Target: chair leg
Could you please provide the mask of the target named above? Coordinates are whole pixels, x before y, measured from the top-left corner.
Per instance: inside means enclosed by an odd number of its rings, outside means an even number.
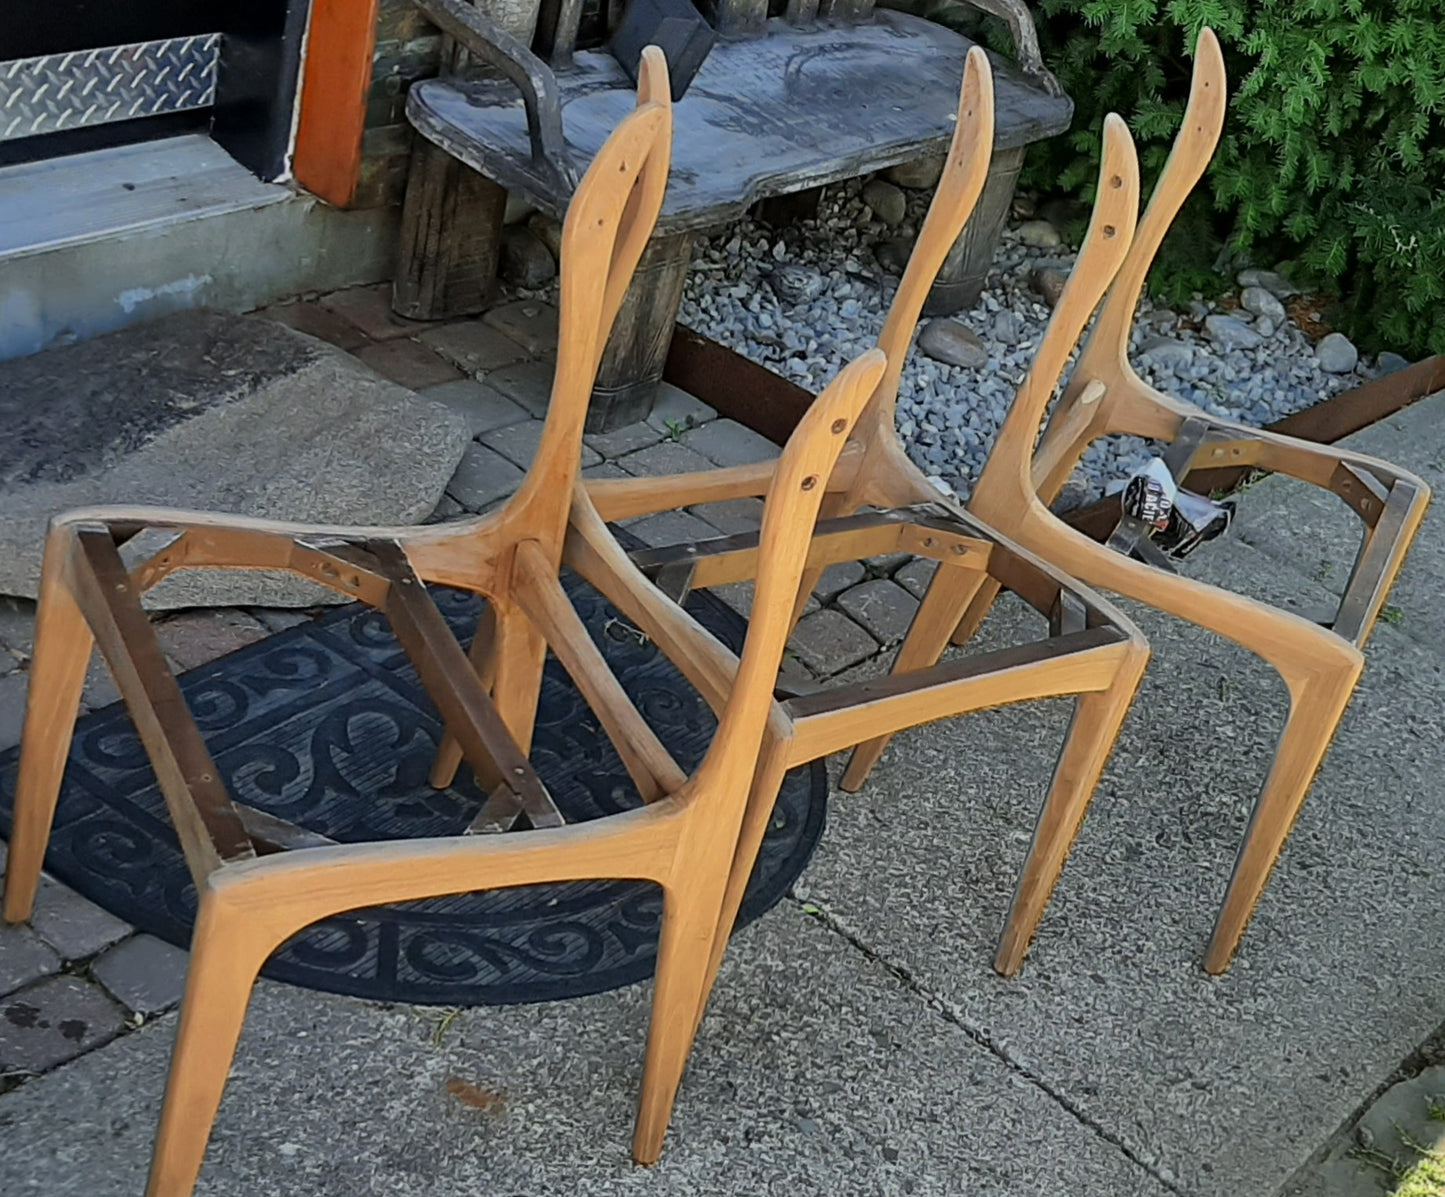
[[[974,594],[964,610],[951,638],[951,644],[962,647],[971,641],[991,608],[1001,589],[1001,584],[995,579],[989,578]]]
[[[517,745],[524,754],[529,753],[539,701],[547,648],[546,639],[520,608],[514,607],[498,614],[494,658],[493,702]]]
[[[949,644],[950,635],[959,624],[961,612],[971,609],[977,597],[991,580],[986,574],[940,564],[911,625],[892,667],[891,673],[903,673],[933,667]],[[862,743],[855,748],[839,784],[842,791],[853,792],[859,791],[891,740],[891,736],[882,736]]]
[[[1006,977],[1017,974],[1045,910],[1136,691],[1148,658],[1148,650],[1125,659],[1108,690],[1080,694],[1015,892],[994,962],[995,970]]]
[[[1266,781],[1254,808],[1204,960],[1206,972],[1222,974],[1229,966],[1304,799],[1352,695],[1362,667],[1358,657],[1291,686],[1291,704],[1288,718]]]
[[[771,818],[788,764],[788,752],[792,741],[767,738],[761,749],[728,879],[716,935],[711,949],[707,976],[697,1009],[695,1030],[700,1024]]]
[[[491,691],[495,672],[492,650],[496,634],[495,611],[493,604],[489,602],[480,619],[469,650],[469,659],[484,689]],[[436,789],[445,789],[452,785],[463,758],[463,751],[457,738],[445,727],[429,776],[429,784]],[[485,779],[478,778],[479,787],[488,792],[496,785],[497,778]]]
[[[672,885],[665,888],[663,924],[660,937],[655,987],[641,1093],[631,1155],[638,1164],[651,1165],[659,1158],[678,1088],[695,1035],[698,1009],[704,1001],[714,939],[718,932],[718,913],[727,877],[719,871],[716,877],[700,878],[679,863],[678,875],[684,879],[685,892]]]
[[[4,919],[16,924],[30,918],[52,824],[94,639],[77,604],[57,569],[63,542],[68,553],[68,541],[53,539],[47,554],[47,568],[38,611],[34,654],[31,669],[4,895]]]
[[[213,898],[203,898],[196,925],[177,1038],[172,1059],[146,1197],[190,1197],[202,1165],[209,1135],[219,1106],[257,973],[276,943],[272,934],[249,919],[228,916]]]

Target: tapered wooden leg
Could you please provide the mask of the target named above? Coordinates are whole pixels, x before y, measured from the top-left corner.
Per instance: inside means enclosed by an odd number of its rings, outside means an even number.
[[[634,1161],[649,1166],[659,1159],[677,1091],[695,1035],[696,1013],[704,999],[713,944],[718,930],[718,913],[727,877],[720,871],[713,877],[696,876],[696,871],[679,866],[678,873],[686,890],[665,889],[663,922],[660,937],[655,988],[641,1093],[632,1147]]]
[[[1135,693],[1149,656],[1146,648],[1124,661],[1109,689],[1080,695],[1022,870],[994,962],[995,970],[1006,977],[1017,973],[1043,915]]]
[[[272,934],[248,918],[229,917],[209,895],[202,900],[193,937],[191,958],[146,1197],[189,1197],[198,1176],[257,973],[276,942]]]
[[[1337,669],[1291,686],[1291,709],[1272,765],[1254,809],[1203,964],[1207,972],[1219,974],[1227,969],[1350,698],[1362,667],[1358,658]]]
[[[494,676],[492,650],[495,633],[495,617],[493,605],[489,603],[483,612],[469,650],[469,658],[483,688],[491,692]],[[446,789],[452,784],[463,757],[463,752],[459,742],[451,732],[444,728],[441,741],[429,777],[429,782],[435,789]],[[498,778],[478,778],[478,785],[487,792],[494,788]]]
[[[787,767],[791,741],[774,739],[770,736],[765,740],[757,763],[725,892],[715,940],[712,947],[706,980],[696,1014],[696,1022],[700,1024],[770,821]]]
[[[524,754],[530,751],[547,650],[546,639],[518,607],[498,612],[494,659],[493,702],[517,745]]]
[[[1001,584],[995,579],[989,577],[972,597],[965,608],[951,637],[951,644],[961,647],[969,643],[977,632],[979,627],[991,608],[1001,589]]]
[[[960,614],[969,608],[972,600],[991,579],[986,573],[940,564],[911,625],[892,668],[892,673],[904,673],[934,666],[949,643],[950,635],[959,624]],[[844,791],[854,792],[861,788],[890,741],[892,736],[883,736],[862,743],[855,748],[839,785]]]
[[[42,581],[16,791],[14,817],[5,883],[4,918],[14,924],[30,917],[51,829],[93,642],[92,634],[63,575],[63,565],[69,554],[71,535],[55,532],[48,543]]]

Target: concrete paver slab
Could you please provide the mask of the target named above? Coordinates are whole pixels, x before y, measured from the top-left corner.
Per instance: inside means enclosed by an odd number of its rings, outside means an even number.
[[[529,1194],[930,1194],[1164,1197],[1166,1190],[1129,1158],[924,1002],[903,983],[790,902],[734,943],[685,1079],[662,1161],[652,1170],[631,1165],[628,1150],[651,990],[645,985],[568,1003],[465,1011],[439,1035],[439,1011],[380,1007],[263,982],[258,988],[197,1192],[200,1197],[256,1193],[325,1197],[365,1193],[401,1197],[468,1197],[485,1192]],[[130,1197],[142,1187],[175,1020],[172,1016],[0,1099],[6,1193]],[[447,1092],[455,1080],[485,1093],[490,1108],[477,1109]]]
[[[1445,843],[1438,796],[1445,754],[1440,662],[1388,626],[1377,634],[1364,680],[1229,975],[1209,978],[1198,963],[1283,716],[1283,686],[1255,658],[1191,627],[1130,604],[1154,646],[1154,660],[1020,979],[998,979],[988,966],[1070,708],[1065,700],[1029,704],[900,735],[861,794],[833,802],[828,836],[797,891],[914,979],[974,1032],[1126,1147],[1182,1193],[1236,1197],[1269,1194],[1445,1016],[1445,904],[1439,900],[1438,865]],[[1314,584],[1244,545],[1232,544],[1209,567],[1221,577],[1250,572],[1262,592],[1292,591],[1302,604],[1320,597]]]

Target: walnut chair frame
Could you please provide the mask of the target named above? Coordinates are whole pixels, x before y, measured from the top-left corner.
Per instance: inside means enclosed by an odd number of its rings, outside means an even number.
[[[656,217],[667,178],[671,116],[665,64],[654,47],[645,58],[635,111],[622,120],[577,189],[563,232],[559,357],[551,405],[537,460],[514,498],[491,515],[448,525],[399,528],[319,527],[165,509],[95,507],[55,519],[47,545],[4,903],[5,919],[23,922],[32,909],[85,673],[94,643],[108,662],[152,763],[200,897],[189,972],[147,1192],[150,1197],[183,1197],[194,1189],[257,973],[272,950],[305,926],[348,909],[491,888],[597,878],[645,879],[661,885],[664,901],[655,993],[632,1154],[643,1164],[657,1159],[710,977],[724,896],[765,723],[773,716],[772,688],[788,630],[786,619],[754,621],[710,751],[691,778],[684,775],[623,692],[564,594],[557,575],[579,461],[582,425],[603,342]],[[139,597],[166,575],[189,567],[288,570],[382,610],[478,776],[492,779],[489,799],[469,831],[498,831],[527,821],[518,833],[341,844],[231,800],[163,656]],[[873,350],[842,370],[788,443],[764,509],[760,594],[771,609],[792,609],[825,478],[885,364]],[[568,827],[526,757],[545,649],[559,657],[614,742],[645,803],[640,808]],[[489,676],[479,678],[424,588],[431,581],[485,595],[493,612]]]
[[[973,711],[1044,697],[1077,695],[1076,710],[1039,818],[995,958],[995,969],[1010,976],[1020,967],[1148,659],[1147,641],[1118,610],[972,515],[933,486],[907,457],[894,432],[894,409],[901,370],[928,288],[984,186],[993,136],[993,84],[985,54],[974,48],[966,63],[955,134],[934,200],[878,341],[889,363],[826,485],[825,515],[808,550],[804,578],[789,626],[828,564],[901,550],[936,560],[936,595],[922,604],[893,678],[790,698],[769,728],[730,886],[725,918],[730,927],[766,826],[772,795],[785,769],[854,746],[870,737]],[[753,534],[636,553],[630,563],[617,554],[602,522],[666,509],[761,494],[774,475],[774,462],[648,479],[602,480],[585,483],[568,542],[565,561],[621,608],[674,660],[715,707],[728,691],[726,653],[718,644],[703,652],[701,627],[680,628],[677,603],[642,603],[632,568],[641,565],[676,600],[691,586],[712,586],[753,578],[763,560]],[[1001,650],[941,666],[934,664],[958,619],[942,593],[973,595],[989,582],[1013,590],[1049,619],[1051,636],[1035,644]],[[859,789],[868,771],[855,760],[841,781],[845,790]],[[1137,187],[1119,208],[1137,207]]]
[[[1186,619],[1255,652],[1281,674],[1289,693],[1289,714],[1272,764],[1254,808],[1203,963],[1211,974],[1227,969],[1361,673],[1362,650],[1429,503],[1430,491],[1421,479],[1378,459],[1220,419],[1145,384],[1127,359],[1131,324],[1147,271],[1171,222],[1207,165],[1222,129],[1227,97],[1223,57],[1213,32],[1205,28],[1198,41],[1191,91],[1181,130],[1133,239],[1112,235],[1114,253],[1128,247],[1116,272],[1093,269],[1094,255],[1109,233],[1108,222],[1096,219],[1029,375],[1022,384],[969,505],[971,510],[1084,582]],[[1334,492],[1363,524],[1363,541],[1332,622],[1323,625],[1177,573],[1137,520],[1124,519],[1104,545],[1065,525],[1047,509],[1092,440],[1119,432],[1167,443],[1163,461],[1182,484],[1191,469],[1243,466],[1289,475]],[[954,642],[967,642],[993,601],[997,589],[991,583],[972,594],[952,588],[941,601],[958,617]],[[1066,359],[1102,296],[1098,318],[1036,448],[1035,439]],[[1105,173],[1111,184],[1132,152],[1122,128],[1106,132],[1106,156],[1117,164]],[[936,659],[932,643],[904,647],[911,660]]]

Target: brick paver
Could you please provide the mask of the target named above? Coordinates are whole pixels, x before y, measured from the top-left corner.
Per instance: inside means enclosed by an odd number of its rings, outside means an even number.
[[[529,355],[536,356],[555,351],[558,342],[557,311],[551,305],[535,300],[520,300],[488,310],[482,318],[487,324],[503,333],[522,347]]]
[[[421,334],[419,339],[464,372],[476,377],[525,359],[527,351],[516,341],[499,330],[479,320],[468,320],[429,329]]]
[[[806,616],[800,621],[788,643],[790,650],[817,675],[829,676],[863,661],[878,651],[878,645],[870,635],[839,610],[824,609]]]
[[[469,511],[477,512],[492,502],[511,493],[522,479],[524,471],[492,450],[474,442],[467,449],[446,491]]]
[[[866,577],[866,571],[862,564],[856,561],[835,562],[824,570],[813,592],[822,602],[827,603],[848,588],[861,582]]]
[[[665,439],[649,447],[616,459],[619,466],[633,476],[653,477],[710,470],[714,468],[714,463],[689,447],[675,441]]]
[[[663,439],[664,432],[646,421],[638,421],[607,433],[589,434],[584,437],[586,444],[606,458],[616,458],[649,447]]]
[[[32,929],[24,925],[10,925],[0,922],[0,997],[56,972],[61,968],[61,957],[35,934]]]
[[[670,383],[661,382],[648,421],[661,432],[677,435],[718,418],[716,410],[709,405]]]
[[[124,1013],[96,984],[75,976],[55,976],[0,999],[0,1073],[24,1074],[44,1072],[112,1039],[124,1028]]]
[[[91,973],[109,994],[134,1013],[150,1016],[163,1012],[178,1004],[183,993],[189,958],[187,953],[155,937],[142,934],[130,937],[109,949],[92,964]]]
[[[409,338],[399,338],[363,347],[355,353],[356,357],[379,374],[402,386],[416,391],[462,378],[463,374],[447,361],[420,342]]]
[[[919,605],[918,600],[892,580],[879,578],[866,581],[843,592],[836,600],[838,607],[859,624],[877,640],[886,645],[894,644],[902,640],[906,634]]]
[[[771,460],[779,455],[779,447],[760,434],[731,419],[717,419],[682,434],[682,442],[719,466],[736,466]]]
[[[19,743],[23,725],[26,695],[28,684],[28,675],[22,672],[14,672],[0,679],[0,752]]]
[[[937,562],[926,558],[915,558],[893,574],[893,579],[915,597],[921,599],[924,595],[937,567]]]
[[[540,420],[527,420],[491,431],[479,437],[480,443],[503,456],[524,470],[529,467],[535,456],[545,424]],[[602,463],[602,457],[594,450],[585,445],[581,447],[580,462],[583,468]]]
[[[293,302],[268,307],[259,311],[258,315],[330,343],[343,350],[351,351],[369,343],[371,339],[353,323],[337,312],[315,303]]]
[[[68,962],[88,959],[131,934],[132,927],[66,886],[48,877],[42,877],[30,925],[39,937]]]
[[[421,397],[441,402],[465,420],[470,434],[474,437],[501,427],[532,418],[529,412],[490,385],[469,379],[461,379],[422,389],[418,393]]]
[[[327,295],[320,300],[321,306],[347,320],[368,337],[377,341],[406,336],[410,333],[419,332],[430,326],[424,322],[407,320],[394,314],[391,308],[391,287],[389,283],[350,288]]]
[[[548,361],[527,361],[508,366],[487,375],[486,383],[522,407],[531,417],[544,418],[549,405],[554,371],[553,363]]]

